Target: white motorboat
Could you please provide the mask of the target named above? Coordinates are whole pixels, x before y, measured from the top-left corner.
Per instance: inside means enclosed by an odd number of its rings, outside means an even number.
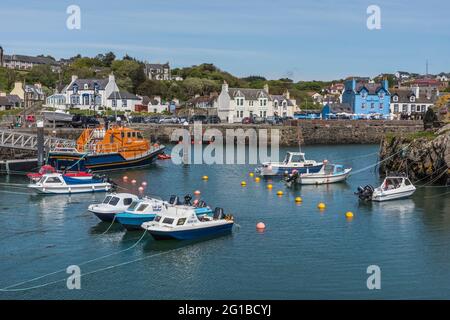
[[[373,188],[372,186],[368,185],[364,187],[359,186],[356,193],[361,200],[382,201],[392,200],[406,198],[411,196],[415,192],[416,188],[407,177],[401,176],[387,176],[384,180],[381,186],[377,188]]]
[[[113,185],[109,179],[102,177],[93,177],[90,179],[78,179],[67,176],[61,173],[47,173],[42,175],[41,179],[34,183],[29,184],[27,187],[41,194],[68,194],[90,192],[105,192],[110,191],[113,187]]]
[[[316,173],[320,171],[323,165],[323,162],[317,162],[313,160],[305,160],[305,153],[299,152],[287,152],[285,159],[281,162],[266,162],[260,167],[255,170],[262,176],[267,176],[286,175],[291,173],[295,170],[301,174],[306,173]]]
[[[193,206],[180,205],[175,206],[168,206],[167,209],[162,211],[156,215],[153,221],[143,223],[141,227],[145,229],[157,240],[175,239],[180,240],[190,240],[204,237],[220,235],[231,232],[234,223],[233,216],[229,215],[224,215],[223,208],[216,208],[212,216],[205,214],[198,214]]]
[[[305,173],[301,174],[295,171],[286,179],[286,183],[289,187],[293,183],[297,183],[303,185],[310,185],[327,184],[345,181],[349,175],[352,169],[350,168],[345,168],[341,165],[331,164],[323,165],[319,172],[315,173]]]
[[[138,201],[139,197],[133,194],[125,193],[113,193],[106,196],[102,203],[96,204],[92,204],[88,207],[88,211],[93,213],[101,220],[107,222],[111,222],[115,220],[116,214],[126,211],[133,201]]]

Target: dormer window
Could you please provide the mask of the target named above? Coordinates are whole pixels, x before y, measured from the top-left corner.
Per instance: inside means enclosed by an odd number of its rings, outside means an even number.
[[[84,90],[87,90],[89,87],[87,83],[85,84],[84,85]]]
[[[411,96],[410,98],[410,102],[415,102],[415,96]]]
[[[79,85],[75,84],[73,86],[73,93],[76,94],[77,94],[78,90],[78,86]]]
[[[393,96],[393,100],[394,102],[398,102],[398,96],[394,95],[396,96]]]
[[[385,95],[386,94],[382,91],[380,91],[379,95],[380,99],[384,99]]]
[[[362,92],[361,90],[361,95],[362,99],[366,99],[367,97],[367,92],[363,90]]]

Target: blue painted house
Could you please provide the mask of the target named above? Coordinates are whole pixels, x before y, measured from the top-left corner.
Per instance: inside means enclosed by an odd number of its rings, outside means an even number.
[[[349,104],[352,109],[354,114],[381,114],[385,116],[390,115],[390,99],[391,95],[388,88],[388,81],[384,80],[380,83],[373,83],[358,81],[354,79],[345,81],[345,89],[342,98],[342,103]]]

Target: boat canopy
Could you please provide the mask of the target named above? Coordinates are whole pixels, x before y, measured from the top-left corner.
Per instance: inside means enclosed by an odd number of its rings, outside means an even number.
[[[305,162],[305,153],[299,152],[287,152],[284,161],[286,163],[300,163]]]

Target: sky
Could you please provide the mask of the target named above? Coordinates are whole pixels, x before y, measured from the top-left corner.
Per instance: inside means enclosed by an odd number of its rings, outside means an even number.
[[[27,0],[0,0],[0,43],[6,54],[51,55],[57,58],[68,58],[79,53],[87,57],[112,50],[119,58],[126,54],[148,62],[170,62],[171,67],[183,67],[203,63],[213,63],[222,69],[240,77],[258,75],[271,79],[288,77],[294,80],[330,80],[353,76],[375,76],[381,73],[392,73],[398,70],[425,73],[427,59],[430,73],[450,72],[450,0],[339,0],[131,0],[125,1],[105,0]],[[81,16],[81,29],[67,29],[66,22],[69,16],[66,11],[69,5],[79,5]],[[371,30],[367,29],[368,5],[377,5],[380,9],[381,29]]]

